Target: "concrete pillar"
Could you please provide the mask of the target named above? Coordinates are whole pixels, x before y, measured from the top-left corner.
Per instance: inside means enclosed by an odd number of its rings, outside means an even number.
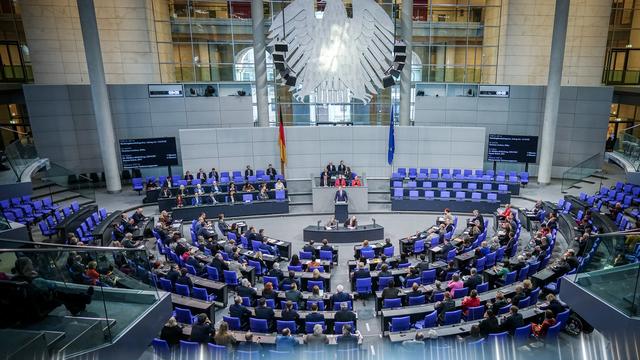
[[[255,77],[258,124],[261,128],[269,126],[269,115],[268,102],[267,81],[266,52],[264,22],[263,0],[252,0],[251,7],[252,16],[254,61]]]
[[[105,175],[107,191],[111,193],[120,192],[122,188],[120,178],[117,158],[116,143],[108,93],[105,77],[94,4],[94,0],[77,0],[79,16],[82,33],[91,91],[92,99],[96,122],[102,161]]]
[[[554,23],[551,48],[548,81],[546,92],[544,115],[541,143],[540,157],[538,173],[538,184],[549,184],[551,179],[551,175],[555,142],[559,103],[560,99],[562,72],[570,2],[570,0],[556,0]]]
[[[401,74],[400,89],[400,118],[399,125],[404,126],[410,126],[411,96],[411,92],[412,84],[411,80],[412,60],[412,28],[413,22],[412,18],[413,12],[413,0],[404,0],[402,4],[401,22],[402,38],[406,44],[406,60],[404,68]]]

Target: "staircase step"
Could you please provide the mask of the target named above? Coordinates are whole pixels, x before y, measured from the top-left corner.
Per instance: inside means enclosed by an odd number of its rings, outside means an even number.
[[[52,195],[68,191],[68,189],[61,186],[55,184],[51,184],[51,186],[48,186],[40,187],[36,189],[32,192],[31,199],[34,200],[40,200],[43,198],[48,197]]]

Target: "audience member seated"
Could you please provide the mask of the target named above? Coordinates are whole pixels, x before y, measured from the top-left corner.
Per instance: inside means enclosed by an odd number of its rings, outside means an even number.
[[[342,335],[340,335],[336,338],[336,342],[338,346],[338,349],[353,349],[358,347],[358,343],[362,336],[358,329],[353,335],[352,331],[352,327],[349,325],[344,325],[342,329]]]
[[[348,301],[352,300],[351,295],[348,294],[344,292],[344,288],[343,285],[339,284],[336,288],[336,293],[334,293],[331,297],[331,303],[334,304]]]
[[[349,229],[353,229],[357,228],[357,220],[355,215],[354,215],[345,221],[344,226]]]
[[[281,335],[277,335],[275,345],[276,343],[276,351],[285,352],[290,352],[294,350],[299,344],[296,338],[291,335],[291,330],[287,328],[284,328],[281,333]]]
[[[245,340],[244,342],[240,342],[237,347],[237,350],[241,351],[250,352],[258,352],[262,351],[262,345],[259,343],[254,341],[253,335],[254,334],[249,331],[245,333]]]
[[[302,293],[299,291],[296,283],[292,283],[294,284],[291,284],[291,289],[285,291],[285,298],[290,301],[297,303],[299,305],[302,303],[303,297]]]
[[[356,315],[353,311],[349,310],[349,305],[345,302],[341,302],[340,305],[340,310],[336,311],[334,318],[335,322],[352,322],[355,324],[357,320]]]
[[[479,324],[481,336],[486,337],[492,333],[496,333],[500,331],[498,320],[493,310],[489,309],[485,311],[484,318]]]
[[[175,317],[171,317],[164,326],[161,331],[160,335],[160,339],[165,340],[171,348],[172,347],[178,345],[183,333],[182,326],[176,321]]]
[[[266,306],[266,301],[263,297],[258,300],[258,307],[255,308],[255,318],[267,320],[267,326],[271,329],[275,329],[275,314],[272,308]]]
[[[438,318],[440,323],[444,323],[444,315],[446,312],[455,310],[456,307],[455,302],[452,298],[452,296],[450,292],[445,292],[444,295],[444,299],[441,301],[437,302],[434,306],[438,313]]]
[[[313,333],[304,336],[304,343],[308,345],[312,349],[319,349],[323,346],[329,343],[328,337],[323,333],[323,329],[321,324],[315,324],[313,328]],[[311,321],[308,319],[310,315],[307,315],[307,321]],[[324,321],[324,316],[323,319],[319,321]],[[314,304],[312,307],[314,306],[318,307]]]
[[[555,316],[552,310],[545,310],[545,319],[540,324],[532,323],[531,328],[533,335],[538,338],[544,338],[549,328],[556,324]]]
[[[197,315],[197,320],[195,324],[193,324],[191,328],[190,341],[195,342],[202,343],[206,343],[211,342],[215,335],[215,330],[213,325],[209,319],[206,314],[202,313]]]
[[[518,313],[519,309],[516,305],[512,305],[509,310],[509,314],[502,322],[501,327],[501,331],[505,331],[509,332],[509,334],[513,335],[516,329],[520,327],[524,326],[524,321],[522,315]]]
[[[214,337],[215,343],[220,346],[224,346],[230,348],[237,343],[233,335],[229,331],[228,324],[224,321],[222,321],[219,326],[218,330]]]
[[[240,319],[241,327],[243,329],[248,329],[249,325],[249,319],[252,315],[250,310],[245,307],[242,303],[242,298],[239,296],[234,296],[234,304],[229,307],[229,316],[234,317]]]
[[[461,304],[464,316],[468,316],[468,309],[471,307],[475,307],[480,306],[480,299],[478,298],[478,294],[476,290],[475,289],[470,291],[470,295],[465,297],[462,301]]]

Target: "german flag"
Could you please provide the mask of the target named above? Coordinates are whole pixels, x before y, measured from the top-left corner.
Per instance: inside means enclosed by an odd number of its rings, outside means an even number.
[[[285,132],[283,123],[282,110],[281,106],[279,106],[279,139],[280,157],[281,165],[283,165],[287,163],[287,156],[286,147]]]

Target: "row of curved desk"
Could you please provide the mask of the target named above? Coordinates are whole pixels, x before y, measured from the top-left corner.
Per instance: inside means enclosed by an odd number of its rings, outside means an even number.
[[[307,226],[303,232],[303,238],[306,243],[311,240],[318,241],[326,239],[331,243],[348,243],[361,242],[365,240],[380,240],[384,238],[384,227],[378,224],[372,224],[370,225],[360,225],[353,229],[349,229],[341,226],[336,229],[327,229],[323,226]]]

